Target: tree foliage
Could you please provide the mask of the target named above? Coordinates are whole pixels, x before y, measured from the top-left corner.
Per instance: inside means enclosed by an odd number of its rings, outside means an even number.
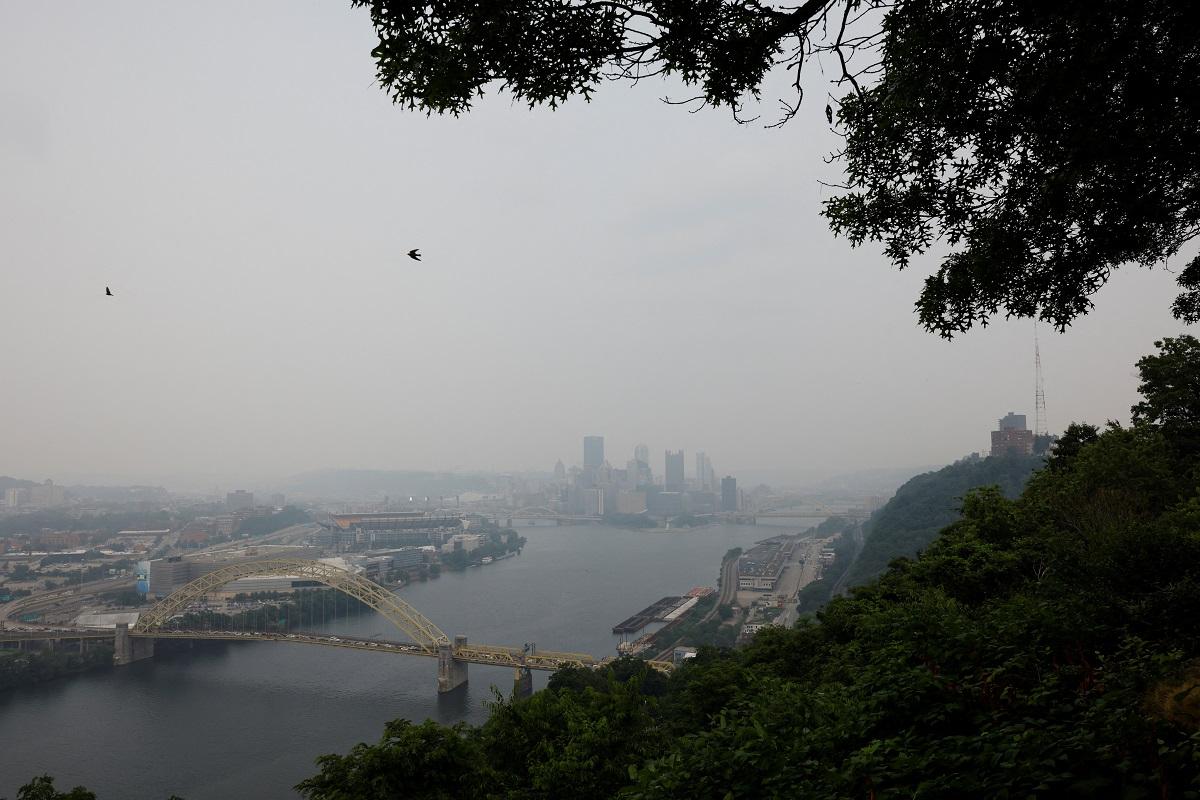
[[[1132,408],[1133,420],[1160,426],[1171,441],[1188,454],[1200,454],[1200,341],[1188,334],[1173,338],[1166,338],[1154,344],[1161,351],[1157,354],[1145,356],[1136,363],[1142,380],[1139,389],[1144,399]]]
[[[938,241],[954,248],[927,282],[917,305],[921,324],[948,337],[996,315],[1036,316],[1062,327],[1089,309],[1092,295],[1121,264],[1160,265],[1200,231],[1200,89],[1193,77],[1200,72],[1200,6],[1166,0],[1127,3],[1122,0],[1008,0],[989,4],[966,0],[900,0],[884,16],[880,80],[862,93],[846,96],[839,113],[847,134],[844,158],[850,192],[826,205],[833,227],[854,242],[882,240],[887,256],[902,269]],[[1198,259],[1180,282],[1193,295],[1200,289]],[[1193,308],[1184,298],[1176,309]]]
[[[826,11],[837,4],[829,0],[810,0],[793,9],[775,9],[770,4],[707,0],[505,0],[483,3],[448,0],[415,3],[408,0],[353,0],[354,6],[368,6],[379,42],[372,52],[377,65],[379,81],[399,104],[429,113],[461,114],[493,82],[531,106],[546,104],[555,107],[576,94],[588,99],[602,81],[609,78],[638,79],[652,75],[676,75],[688,84],[698,86],[705,102],[739,109],[746,95],[755,96],[766,73],[779,62],[800,57],[806,40]]]
[[[59,791],[54,786],[54,779],[48,775],[43,775],[34,779],[20,788],[17,795],[17,800],[96,800],[96,795],[83,787],[78,786],[68,791]]]
[[[824,210],[833,228],[856,245],[875,240],[901,270],[932,248],[949,249],[916,302],[920,323],[947,338],[1001,315],[1041,318],[1063,328],[1091,307],[1091,297],[1122,264],[1161,265],[1200,232],[1200,25],[1200,4],[1173,0],[997,0],[808,0],[792,4],[727,0],[437,0],[352,0],[368,8],[380,43],[373,50],[379,82],[397,103],[429,113],[462,113],[493,84],[524,102],[555,107],[573,95],[590,98],[603,81],[673,76],[696,90],[697,103],[731,107],[739,120],[745,104],[759,99],[765,78],[775,69],[794,71],[795,100],[783,102],[782,123],[797,114],[801,92],[800,70],[814,59],[831,72],[833,102],[825,110],[844,138],[845,193],[828,201]],[[1198,256],[1180,272],[1176,317],[1200,322],[1200,260]]]

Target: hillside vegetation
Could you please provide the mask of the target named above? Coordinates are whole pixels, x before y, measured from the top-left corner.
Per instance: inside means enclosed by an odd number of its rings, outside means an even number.
[[[1014,498],[1020,494],[1029,478],[1045,462],[1041,456],[1011,456],[965,459],[936,471],[916,476],[901,486],[894,496],[864,524],[865,543],[859,556],[849,570],[849,586],[860,585],[882,574],[892,560],[899,557],[913,557],[933,542],[943,528],[961,518],[963,499],[970,490],[987,486],[997,486],[1005,497]]]

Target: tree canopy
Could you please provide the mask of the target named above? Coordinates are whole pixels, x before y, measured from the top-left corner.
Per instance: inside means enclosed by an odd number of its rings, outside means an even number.
[[[604,81],[674,76],[696,90],[695,102],[731,108],[740,122],[746,104],[759,101],[766,77],[776,69],[794,73],[795,96],[784,104],[779,124],[798,113],[803,65],[817,58],[833,66],[827,115],[845,139],[843,192],[824,206],[832,228],[855,245],[875,241],[901,270],[934,247],[949,249],[915,303],[920,323],[948,338],[1000,315],[1037,317],[1063,328],[1091,307],[1091,297],[1121,265],[1156,265],[1175,255],[1200,232],[1200,14],[1200,5],[1172,0],[995,0],[809,0],[792,5],[742,0],[442,0],[352,0],[368,8],[380,43],[373,50],[379,82],[397,103],[429,113],[463,114],[490,86],[508,91],[521,101],[555,107],[574,95],[589,98]],[[1200,322],[1200,261],[1199,256],[1179,272],[1174,314],[1186,322]]]

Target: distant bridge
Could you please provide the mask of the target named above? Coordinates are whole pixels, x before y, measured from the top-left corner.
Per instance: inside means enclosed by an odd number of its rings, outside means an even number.
[[[514,520],[552,520],[558,524],[595,523],[602,522],[604,517],[596,515],[574,514],[555,511],[544,506],[526,507],[519,509],[500,509],[480,510],[486,516],[493,517],[497,520],[505,520],[511,525]]]
[[[132,628],[125,624],[118,624],[114,633],[79,630],[0,632],[0,641],[60,640],[113,638],[115,664],[122,665],[153,657],[155,639],[210,639],[236,641],[271,641],[339,647],[436,658],[438,663],[438,692],[449,692],[466,683],[468,663],[510,667],[516,670],[516,687],[521,695],[533,691],[530,670],[555,670],[567,665],[595,669],[605,663],[588,654],[539,650],[531,645],[522,647],[468,644],[466,636],[449,637],[415,608],[386,589],[354,573],[320,561],[291,559],[274,559],[231,564],[197,578],[169,595],[143,614]],[[244,577],[291,577],[323,584],[359,601],[377,611],[412,641],[406,642],[358,638],[325,633],[245,630],[201,630],[173,628],[169,626],[192,606],[226,584]],[[649,662],[658,671],[669,672],[673,666],[667,662]]]
[[[799,519],[814,518],[843,517],[854,519],[864,519],[869,515],[866,510],[860,507],[836,509],[814,499],[803,499],[800,505],[779,508],[771,507],[748,513],[755,518],[778,519],[784,519],[795,518]]]
[[[843,517],[851,519],[865,519],[868,515],[864,509],[849,509],[841,511],[830,512],[813,509],[779,510],[772,509],[749,514],[756,519],[803,519],[828,518],[834,516]]]

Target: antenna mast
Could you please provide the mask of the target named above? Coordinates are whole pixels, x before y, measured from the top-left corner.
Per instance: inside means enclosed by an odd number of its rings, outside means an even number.
[[[1034,432],[1035,436],[1047,436],[1047,425],[1042,368],[1040,356],[1040,349],[1037,330],[1036,317],[1034,323],[1035,357],[1035,421]]]

